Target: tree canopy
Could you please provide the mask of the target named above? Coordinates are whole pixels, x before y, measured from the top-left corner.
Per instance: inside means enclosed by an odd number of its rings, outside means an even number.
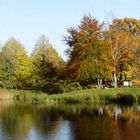
[[[1,52],[0,53],[0,58],[1,64],[0,62],[1,83],[3,87],[15,87],[13,88],[21,87],[28,83],[30,76],[31,78],[32,68],[32,64],[30,60],[30,59],[26,53],[24,48],[18,41],[13,38],[6,42],[6,43],[2,48]]]
[[[105,70],[103,66],[104,65],[103,61],[103,56],[102,52],[103,48],[103,43],[101,38],[102,36],[102,24],[98,24],[100,23],[95,19],[90,16],[84,16],[80,24],[80,25],[75,28],[73,27],[71,27],[66,31],[70,34],[67,36],[65,36],[64,40],[69,47],[67,51],[66,51],[69,57],[69,60],[66,68],[66,72],[70,80],[83,82],[87,82],[96,80],[98,78],[102,77]]]
[[[85,82],[92,81],[97,81],[97,79],[105,79],[110,76],[110,79],[113,79],[113,85],[117,88],[117,82],[119,73],[121,75],[129,71],[136,70],[136,65],[137,56],[139,45],[139,32],[140,26],[138,20],[126,18],[124,19],[113,19],[112,23],[106,28],[105,24],[101,24],[95,19],[89,15],[90,16],[84,16],[80,24],[76,27],[71,27],[67,29],[68,35],[64,39],[64,40],[68,46],[67,53],[69,60],[66,68],[66,72],[70,80],[73,81]]]
[[[63,67],[64,67],[64,63],[63,59],[59,56],[57,52],[52,46],[43,34],[38,40],[37,39],[36,45],[31,57],[34,68],[33,78],[35,83],[40,84],[38,85],[44,86],[49,82],[57,79],[59,76],[61,72]]]
[[[128,78],[132,79],[137,76],[137,78],[140,71],[140,21],[136,19],[130,18],[119,19],[117,18],[112,20],[112,22],[107,25],[98,21],[90,15],[85,15],[82,19],[78,26],[67,28],[67,35],[63,39],[67,46],[66,52],[68,59],[66,63],[64,61],[59,55],[56,50],[44,35],[40,36],[36,42],[35,47],[31,55],[32,56],[28,56],[23,46],[20,42],[13,38],[7,41],[2,47],[0,51],[0,86],[6,88],[21,88],[29,86],[33,87],[46,87],[47,84],[54,83],[65,83],[65,79],[69,82],[79,83],[77,85],[81,84],[85,86],[89,84],[96,84],[101,85],[101,81],[108,84],[108,82],[111,86],[118,87],[118,82],[120,83]]]

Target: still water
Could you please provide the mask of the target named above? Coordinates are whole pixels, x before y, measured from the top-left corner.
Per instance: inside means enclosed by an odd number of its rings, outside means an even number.
[[[77,104],[75,105],[66,105],[62,104],[48,105],[28,105],[10,102],[8,101],[0,101],[0,140],[140,140],[140,106],[126,106],[110,105],[102,106],[88,105],[90,104],[84,105]]]

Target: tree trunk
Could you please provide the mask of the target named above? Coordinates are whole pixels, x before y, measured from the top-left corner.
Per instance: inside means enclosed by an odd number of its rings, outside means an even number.
[[[113,75],[114,81],[114,87],[117,88],[117,81],[116,70],[116,66],[114,62],[114,71]]]
[[[114,77],[114,87],[117,88],[117,81],[116,72],[115,70],[113,75]]]
[[[97,81],[98,88],[103,88],[102,81],[103,80],[98,78]]]

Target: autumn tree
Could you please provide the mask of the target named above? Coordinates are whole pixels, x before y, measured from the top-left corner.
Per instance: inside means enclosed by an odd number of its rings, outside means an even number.
[[[82,83],[87,83],[93,81],[95,81],[103,76],[106,70],[105,67],[104,63],[105,57],[103,60],[103,52],[102,54],[103,48],[103,42],[102,27],[103,25],[99,23],[96,19],[92,18],[89,14],[89,16],[84,16],[80,24],[76,27],[71,27],[67,29],[68,35],[64,37],[64,40],[68,46],[68,48],[66,52],[69,57],[69,59],[65,70],[68,77],[71,81],[78,81]]]
[[[0,53],[0,62],[1,62],[0,66],[1,84],[3,87],[10,88],[16,88],[20,87],[20,88],[24,86],[28,83],[31,76],[32,70],[32,64],[30,60],[30,59],[26,53],[24,48],[22,44],[21,44],[16,40],[13,38],[8,41],[7,42],[2,48],[1,52]]]
[[[49,82],[53,82],[54,80],[58,79],[63,68],[65,63],[64,62],[62,58],[58,55],[57,51],[53,48],[51,44],[46,38],[43,34],[37,41],[35,47],[34,51],[33,52],[31,57],[33,64],[34,68],[33,77],[34,82],[33,83],[35,84],[43,87],[44,86]]]
[[[110,65],[112,66],[111,69],[113,73],[114,87],[117,87],[117,73],[121,68],[121,71],[123,71],[127,69],[128,67],[132,65],[136,57],[135,57],[137,49],[137,44],[134,40],[130,33],[125,31],[126,30],[120,30],[111,26],[107,32],[107,34],[105,40],[107,44],[106,48],[108,51],[108,57]]]
[[[130,59],[131,62],[131,66],[125,67],[127,69],[123,72],[125,76],[126,79],[126,77],[131,75],[131,77],[136,76],[138,76],[140,71],[139,72],[139,68],[140,62],[139,64],[140,54],[140,46],[139,48],[140,44],[140,20],[132,18],[126,18],[120,19],[116,18],[115,20],[114,18],[111,26],[113,26],[111,27],[119,31],[123,31],[129,33],[131,40],[133,40],[133,46],[135,43],[135,47],[133,47],[133,52],[135,49],[135,56],[133,56],[133,59],[135,61],[131,61],[132,59]]]
[[[126,18],[122,19],[117,18],[113,19],[112,24],[110,26],[118,30],[119,30],[131,33],[132,35],[136,36],[140,35],[140,20],[132,18]]]

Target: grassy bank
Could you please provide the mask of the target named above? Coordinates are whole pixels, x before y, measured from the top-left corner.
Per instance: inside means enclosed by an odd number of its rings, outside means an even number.
[[[9,100],[9,99],[22,102],[29,103],[35,103],[33,104],[40,103],[45,103],[46,101],[47,94],[41,92],[36,90],[12,90],[14,89],[10,90],[4,89],[0,89],[0,100]]]
[[[48,96],[47,101],[50,102],[50,101],[55,102],[73,103],[96,103],[94,104],[103,103],[113,103],[130,104],[136,103],[140,104],[140,88],[119,88],[115,89],[114,88],[105,90],[98,89],[94,89],[82,90],[70,92],[57,95],[52,95]]]
[[[37,103],[47,103],[45,102],[54,103],[92,103],[96,104],[105,103],[114,103],[129,104],[133,104],[135,103],[140,104],[140,88],[116,88],[118,89],[111,88],[113,89],[108,89],[104,90],[100,89],[91,89],[74,91],[65,93],[59,94],[48,95],[47,93],[43,93],[38,91],[32,90],[9,90],[11,91],[5,90],[0,90],[0,99],[12,99],[17,100],[22,102]]]

